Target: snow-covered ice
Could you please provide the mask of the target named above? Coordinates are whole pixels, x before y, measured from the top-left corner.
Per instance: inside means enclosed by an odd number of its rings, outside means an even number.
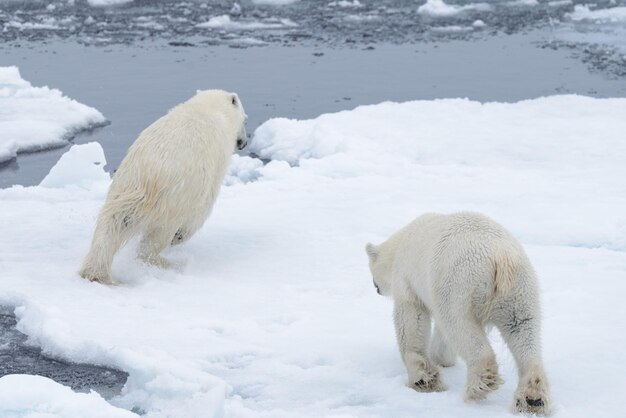
[[[252,3],[262,5],[270,5],[275,6],[286,5],[294,3],[300,0],[252,0]]]
[[[115,407],[145,411],[145,417],[416,417],[507,417],[517,381],[514,361],[495,332],[491,335],[506,383],[483,403],[462,402],[465,368],[462,362],[442,372],[449,388],[445,393],[419,394],[405,387],[406,373],[396,347],[389,301],[375,294],[363,245],[368,241],[379,242],[422,212],[469,210],[483,211],[505,225],[524,243],[541,279],[544,325],[544,358],[553,393],[554,418],[623,417],[622,391],[626,384],[626,314],[623,308],[626,265],[626,117],[626,99],[595,99],[577,96],[556,96],[514,103],[480,103],[462,99],[379,104],[305,120],[272,119],[256,130],[250,150],[269,162],[236,155],[212,216],[192,240],[165,253],[178,267],[169,271],[148,267],[135,260],[133,241],[117,257],[112,272],[121,285],[109,287],[83,281],[75,272],[89,245],[96,215],[109,184],[97,145],[73,146],[52,171],[55,187],[14,187],[0,191],[0,272],[0,304],[15,306],[19,329],[47,354],[74,361],[113,366],[130,373],[122,395],[109,401]],[[79,402],[100,402],[95,395],[78,396],[45,380],[30,379],[28,396],[46,391],[59,392],[65,408],[80,408]],[[12,381],[0,380],[0,390],[14,390]]]
[[[619,23],[626,22],[626,6],[619,7],[615,7],[593,10],[587,5],[576,5],[573,12],[569,14],[570,18],[575,21],[589,21],[604,22]]]
[[[15,28],[21,30],[58,30],[62,28],[56,24],[56,20],[53,18],[47,18],[40,22],[22,22],[14,20],[8,22],[4,24],[4,28]]]
[[[79,131],[103,124],[106,120],[100,112],[93,108],[77,102],[63,95],[59,90],[46,87],[34,87],[27,81],[21,78],[18,67],[0,67],[0,163],[12,159],[20,152],[33,151],[65,145],[68,138]]]
[[[297,27],[298,25],[289,19],[266,19],[262,21],[254,20],[249,20],[243,21],[241,20],[233,21],[229,15],[221,15],[219,16],[211,17],[208,21],[197,24],[196,27],[203,28],[233,30],[247,30],[270,29],[280,29]]]
[[[109,418],[137,418],[137,415],[126,410],[112,406],[95,392],[87,394],[73,392],[70,388],[59,384],[45,377],[25,375],[9,375],[0,378],[0,416],[4,418]]]
[[[95,183],[111,180],[109,175],[101,169],[106,163],[104,152],[100,144],[93,142],[72,147],[72,152],[68,152],[62,155],[57,164],[52,168],[47,176],[40,183],[41,187],[54,188],[63,188],[69,185],[74,185],[88,189]]]
[[[540,4],[538,0],[512,0],[505,3],[510,6],[517,6],[534,7],[539,5]]]
[[[428,0],[420,6],[419,6],[417,10],[419,14],[437,17],[447,17],[457,15],[457,14],[469,11],[486,11],[491,10],[491,6],[487,3],[472,3],[460,6],[446,3],[442,0]]]
[[[133,0],[87,0],[88,3],[92,6],[110,6],[122,4],[131,2]]]
[[[332,1],[328,3],[329,8],[330,7],[351,8],[358,8],[363,6],[359,0],[341,0],[339,1]]]

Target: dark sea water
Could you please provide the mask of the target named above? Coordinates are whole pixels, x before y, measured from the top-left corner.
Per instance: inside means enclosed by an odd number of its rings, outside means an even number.
[[[320,114],[388,100],[399,101],[439,98],[462,97],[483,101],[514,101],[547,95],[571,93],[602,97],[626,96],[626,52],[621,53],[621,24],[574,21],[568,17],[578,2],[489,1],[488,11],[480,7],[448,16],[432,16],[418,12],[423,0],[367,0],[343,2],[344,7],[330,1],[302,0],[286,6],[258,6],[249,1],[196,1],[140,0],[111,7],[92,7],[85,1],[0,1],[0,66],[18,65],[23,77],[35,86],[46,85],[60,89],[66,95],[101,111],[111,124],[73,139],[75,143],[98,141],[104,147],[110,171],[114,170],[138,133],[174,105],[193,95],[198,88],[222,88],[240,93],[249,116],[249,132],[271,117],[310,118]],[[22,155],[0,168],[0,187],[38,184],[66,148]],[[462,7],[476,3],[450,1],[446,5]],[[212,20],[219,25],[213,28],[197,27]],[[597,7],[616,7],[611,2],[598,2]]]

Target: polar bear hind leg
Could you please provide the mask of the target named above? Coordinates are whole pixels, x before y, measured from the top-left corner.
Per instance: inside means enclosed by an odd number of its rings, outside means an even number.
[[[188,231],[185,227],[180,227],[175,233],[171,241],[170,245],[175,246],[175,245],[179,245],[188,240],[190,236],[189,232]]]
[[[118,250],[135,234],[136,227],[131,220],[131,216],[124,212],[117,213],[112,211],[110,206],[106,204],[98,217],[95,230],[90,249],[79,271],[80,276],[89,280],[106,284],[112,284],[111,269],[113,259]]]
[[[172,246],[179,245],[189,240],[200,228],[202,224],[203,220],[199,222],[197,220],[194,222],[189,222],[184,224],[177,229],[172,238],[170,244]]]
[[[138,257],[147,264],[162,268],[168,268],[172,265],[167,259],[160,255],[160,254],[173,240],[177,231],[169,228],[158,227],[149,229],[143,235],[139,247]]]
[[[528,287],[534,284],[522,285],[526,281],[522,278],[518,286],[514,287],[513,293],[500,304],[502,310],[496,313],[494,321],[515,359],[518,368],[519,380],[518,387],[514,396],[514,410],[518,412],[545,415],[550,414],[550,406],[549,384],[542,365],[539,336],[540,330],[540,316],[536,292]]]
[[[456,362],[456,354],[445,340],[445,339],[438,325],[435,322],[430,351],[432,360],[437,364],[444,367],[452,367]]]

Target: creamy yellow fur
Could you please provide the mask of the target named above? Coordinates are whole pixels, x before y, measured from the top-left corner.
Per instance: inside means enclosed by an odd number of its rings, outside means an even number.
[[[210,213],[235,147],[243,148],[246,144],[245,113],[237,94],[217,90],[199,91],[191,100],[177,106],[144,130],[131,147],[113,177],[106,200],[99,214],[90,250],[78,272],[83,278],[104,283],[111,283],[111,265],[115,254],[133,235],[142,234],[139,252],[140,258],[148,263],[163,267],[169,264],[159,253],[169,245],[184,242],[200,228]]]

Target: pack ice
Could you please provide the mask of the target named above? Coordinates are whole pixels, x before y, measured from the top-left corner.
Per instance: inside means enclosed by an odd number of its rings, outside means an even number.
[[[514,103],[480,103],[462,99],[385,103],[305,120],[272,119],[263,124],[254,135],[252,151],[268,162],[236,156],[209,223],[189,242],[164,254],[178,266],[170,271],[148,267],[135,260],[132,242],[117,258],[112,272],[122,284],[111,288],[81,280],[75,272],[85,252],[109,182],[98,143],[73,146],[39,187],[0,189],[0,272],[0,303],[15,307],[19,329],[48,355],[72,361],[109,365],[130,373],[121,395],[106,402],[94,394],[78,394],[47,379],[24,376],[0,377],[0,400],[0,416],[89,416],[98,408],[109,416],[132,416],[142,410],[147,417],[414,417],[418,415],[446,417],[510,417],[510,401],[517,382],[514,362],[497,333],[490,335],[506,383],[483,403],[463,403],[464,364],[443,370],[448,391],[421,395],[404,386],[406,373],[396,347],[389,301],[376,295],[363,249],[365,241],[379,242],[422,212],[472,210],[486,213],[510,229],[523,243],[539,275],[543,313],[544,363],[552,386],[554,417],[619,417],[624,413],[621,392],[626,385],[625,314],[623,307],[626,237],[626,100],[557,96]]]

